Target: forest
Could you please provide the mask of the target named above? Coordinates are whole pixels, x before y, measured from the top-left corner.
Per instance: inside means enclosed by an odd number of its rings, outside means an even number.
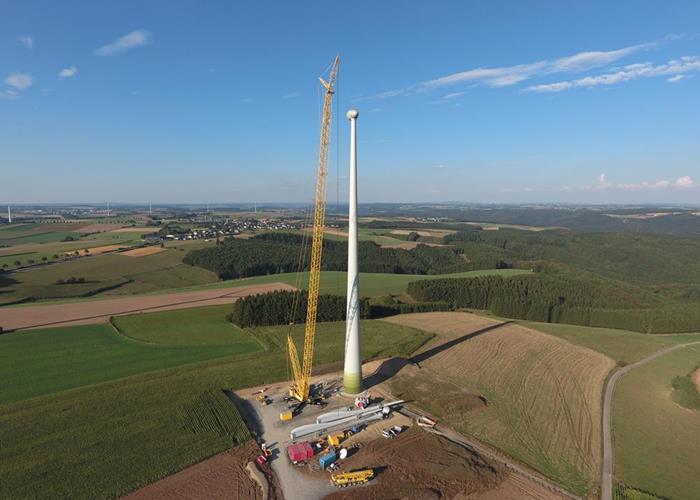
[[[220,279],[229,279],[297,271],[305,240],[305,236],[289,233],[265,233],[250,239],[241,239],[229,238],[220,245],[189,252],[182,261],[188,264],[204,268],[216,273]],[[358,248],[359,265],[363,272],[405,274],[440,274],[467,271],[475,268],[461,256],[461,249],[446,247],[432,247],[421,245],[411,250],[391,248],[382,248],[372,241],[361,241]],[[347,267],[347,243],[340,241],[324,240],[322,270],[335,271],[345,271]],[[308,270],[308,251],[307,260],[300,270]]]

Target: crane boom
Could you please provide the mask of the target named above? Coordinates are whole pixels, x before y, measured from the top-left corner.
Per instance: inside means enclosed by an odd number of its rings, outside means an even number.
[[[330,71],[328,82],[319,77],[321,84],[325,90],[322,116],[319,148],[312,243],[308,290],[308,301],[305,328],[303,358],[301,366],[296,347],[293,342],[290,329],[288,336],[288,352],[294,378],[294,384],[290,391],[291,395],[300,401],[305,401],[309,400],[310,380],[312,366],[320,280],[326,205],[326,184],[332,116],[332,102],[340,57],[336,56]]]

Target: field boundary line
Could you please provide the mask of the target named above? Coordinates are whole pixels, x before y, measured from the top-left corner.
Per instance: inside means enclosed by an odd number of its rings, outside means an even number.
[[[612,410],[614,393],[617,382],[622,376],[635,369],[670,353],[694,345],[700,344],[700,341],[688,342],[690,343],[679,344],[667,347],[622,368],[615,370],[610,377],[605,388],[603,414],[603,459],[601,485],[601,500],[612,500],[612,489],[614,465],[614,455],[613,442],[614,438],[612,430]]]

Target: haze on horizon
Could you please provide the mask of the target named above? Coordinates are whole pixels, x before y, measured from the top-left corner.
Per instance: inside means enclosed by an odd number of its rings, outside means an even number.
[[[318,86],[317,79],[337,52],[341,57],[337,114],[334,125],[328,200],[345,199],[347,160],[347,107],[358,107],[360,202],[438,202],[697,203],[700,198],[700,125],[697,118],[700,95],[700,37],[697,32],[700,4],[691,1],[667,2],[589,2],[579,5],[491,2],[483,6],[451,1],[438,10],[425,3],[355,1],[351,6],[312,2],[301,5],[141,2],[59,4],[47,1],[8,2],[0,21],[0,203],[130,202],[181,203],[307,202],[312,199],[318,139]]]

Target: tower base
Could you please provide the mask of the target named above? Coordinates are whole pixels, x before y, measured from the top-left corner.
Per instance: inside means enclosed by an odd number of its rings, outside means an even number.
[[[362,391],[362,373],[349,373],[345,372],[343,379],[343,392],[353,395],[360,394]]]

